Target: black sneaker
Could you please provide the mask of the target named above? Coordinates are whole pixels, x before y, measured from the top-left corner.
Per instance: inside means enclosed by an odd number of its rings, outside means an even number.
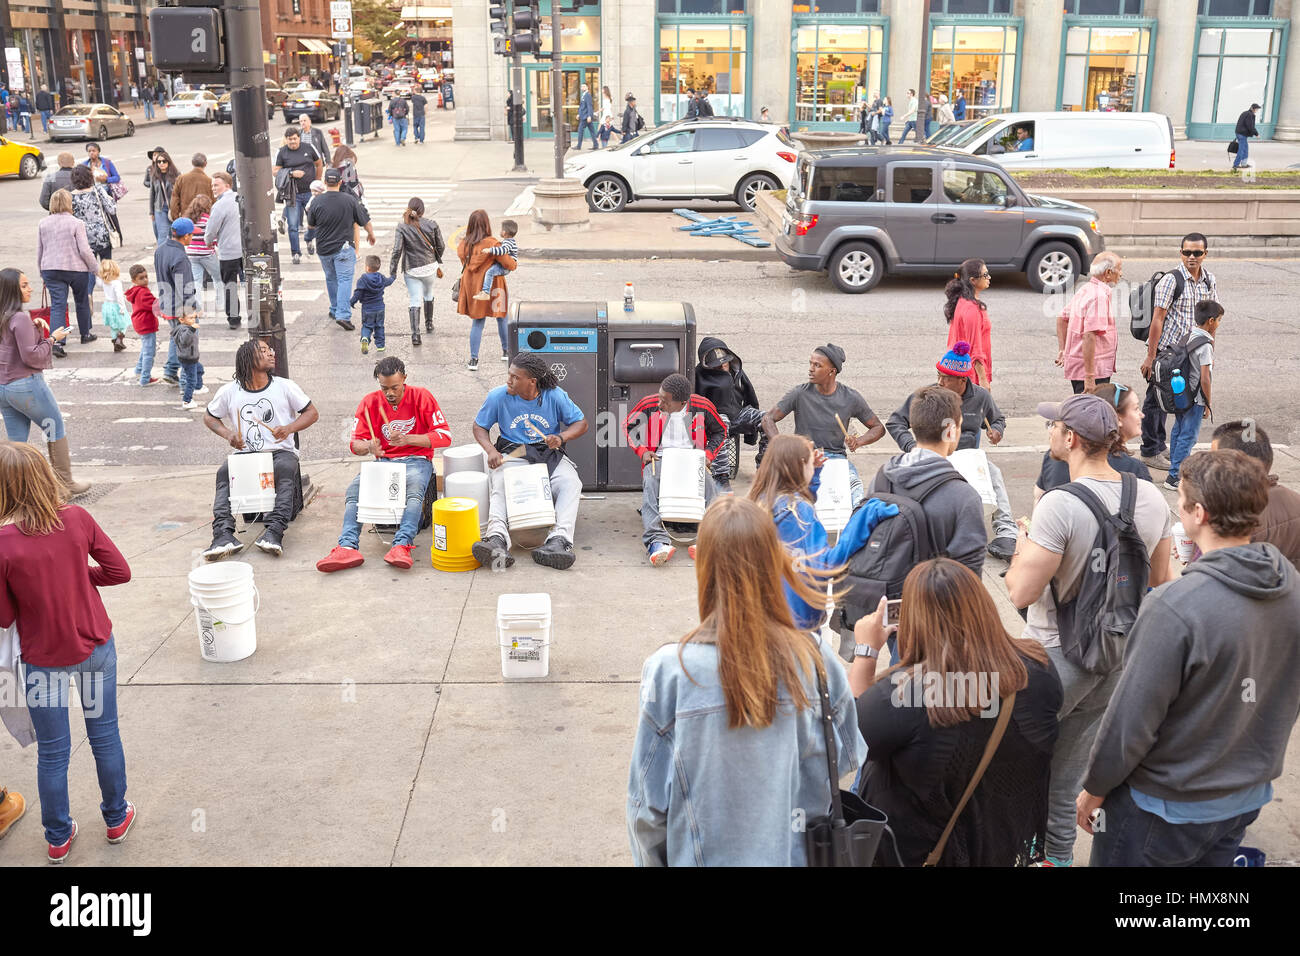
[[[309,240],[306,244],[306,251],[308,255],[315,255],[315,245],[314,240]]]
[[[179,381],[176,377],[164,374],[161,379],[165,384],[173,386],[179,386]]]
[[[81,335],[80,340],[81,344],[88,344],[98,340],[98,336],[91,334]]]
[[[209,548],[203,552],[204,558],[209,561],[218,560],[234,552],[241,550],[242,546],[232,532],[224,532],[215,535]]]
[[[342,319],[336,319],[336,324],[343,329],[349,331],[355,331],[355,326],[350,320]]]
[[[493,535],[484,540],[476,542],[471,547],[472,555],[479,563],[480,567],[495,569],[512,567],[516,561],[507,549],[504,539],[497,535]]]
[[[561,570],[567,569],[572,566],[576,559],[572,544],[559,536],[548,539],[543,545],[532,552],[533,559],[536,563],[549,567]]]
[[[292,264],[297,265],[301,263],[301,256],[298,254],[292,254]]]
[[[986,549],[989,554],[995,557],[1009,562],[1014,554],[1016,539],[1011,537],[996,537],[992,542],[990,542]]]
[[[282,534],[267,528],[254,543],[256,547],[264,552],[278,557],[283,553],[282,540]]]

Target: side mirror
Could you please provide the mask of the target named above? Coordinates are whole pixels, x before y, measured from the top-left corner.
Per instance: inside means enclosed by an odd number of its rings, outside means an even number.
[[[878,188],[875,192],[874,197],[874,201],[879,202],[885,202],[885,188]]]
[[[1011,208],[1017,206],[1017,199],[1011,194],[1009,193],[1003,196],[1002,205],[1006,208]]]
[[[987,153],[991,155],[1002,154],[1006,152],[1006,148],[999,142],[990,142],[988,145]]]

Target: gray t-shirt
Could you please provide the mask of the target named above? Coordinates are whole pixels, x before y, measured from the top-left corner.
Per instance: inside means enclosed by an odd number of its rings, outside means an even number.
[[[855,390],[839,382],[831,395],[824,395],[811,383],[805,383],[791,389],[778,403],[776,408],[784,414],[794,413],[795,432],[810,439],[816,446],[827,452],[846,453],[844,435],[836,418],[837,413],[846,428],[854,417],[866,426],[875,416],[862,395]]]
[[[1029,540],[1052,552],[1062,555],[1061,563],[1053,580],[1063,600],[1069,601],[1076,595],[1083,569],[1090,558],[1098,530],[1097,523],[1085,504],[1072,494],[1056,488],[1044,494],[1034,509]],[[1170,537],[1172,518],[1163,495],[1152,482],[1138,480],[1134,522],[1150,557],[1163,539]],[[1021,637],[1038,640],[1046,647],[1060,647],[1055,608],[1049,585],[1027,611],[1027,623]],[[1109,514],[1119,513],[1121,481],[1104,481],[1084,477],[1081,482],[1097,495]]]
[[[1198,328],[1194,331],[1189,339],[1189,362],[1192,367],[1189,372],[1188,383],[1188,387],[1198,387],[1202,376],[1202,366],[1209,366],[1212,372],[1213,350],[1213,341],[1209,334]],[[1198,389],[1195,401],[1197,405],[1205,406],[1204,396]]]

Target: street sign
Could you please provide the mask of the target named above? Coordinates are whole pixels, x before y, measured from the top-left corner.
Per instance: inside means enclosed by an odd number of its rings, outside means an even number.
[[[332,38],[337,39],[353,39],[353,26],[352,5],[350,0],[331,0],[330,7],[330,12],[332,28]]]

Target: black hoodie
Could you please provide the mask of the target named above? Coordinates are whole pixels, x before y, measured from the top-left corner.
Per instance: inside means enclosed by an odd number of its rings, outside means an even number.
[[[704,337],[696,350],[699,361],[695,369],[695,392],[712,402],[717,411],[733,422],[738,418],[741,408],[748,406],[759,407],[755,389],[745,373],[739,356],[735,356],[730,373],[720,368],[706,368],[703,361],[706,354],[715,349],[722,349],[735,355],[734,351],[730,350],[722,339],[715,337]]]

